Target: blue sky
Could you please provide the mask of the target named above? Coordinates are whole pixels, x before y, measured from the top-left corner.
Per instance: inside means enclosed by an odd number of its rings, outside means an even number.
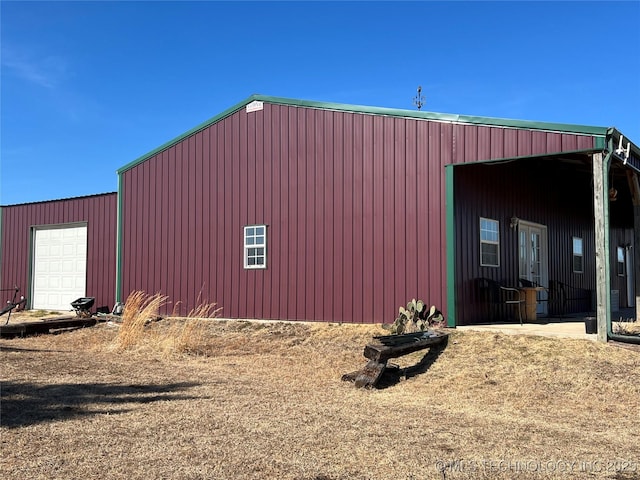
[[[299,99],[411,109],[417,86],[422,85],[428,111],[614,127],[640,145],[640,2],[282,2],[19,2],[1,1],[0,204],[4,205],[116,191],[117,169],[255,93]]]

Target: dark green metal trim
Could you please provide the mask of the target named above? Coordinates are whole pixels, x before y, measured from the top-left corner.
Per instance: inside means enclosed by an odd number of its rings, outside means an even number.
[[[623,134],[614,127],[612,127],[607,130],[607,138],[609,141],[608,145],[611,152],[613,152],[618,145],[619,138]],[[636,156],[640,157],[640,147],[633,142],[627,137],[625,135],[623,142],[629,141],[631,144],[631,150]]]
[[[606,147],[606,137],[596,136],[594,136],[594,149],[600,150],[604,150]]]
[[[448,327],[456,327],[456,306],[455,259],[456,241],[455,230],[454,197],[454,165],[447,165],[445,168],[445,197],[446,225],[446,242],[447,304],[447,323]]]
[[[256,100],[271,103],[343,111],[422,119],[457,123],[532,129],[573,133],[580,133],[592,135],[606,135],[607,127],[590,126],[511,119],[430,112],[388,108],[334,103],[292,99],[259,95],[254,95],[244,102]]]
[[[29,310],[33,308],[33,295],[34,291],[33,286],[34,254],[35,246],[35,233],[36,227],[32,225],[29,229],[29,241],[28,260],[27,283],[27,293],[25,293],[27,300],[25,308]]]
[[[587,126],[522,120],[440,113],[356,105],[293,99],[261,95],[253,95],[153,150],[129,163],[117,170],[118,175],[123,173],[150,158],[160,152],[178,143],[188,137],[231,115],[253,101],[260,101],[273,104],[312,108],[337,111],[429,120],[441,122],[528,129],[603,136],[607,134],[608,127]]]
[[[153,150],[117,170],[117,174],[121,174],[134,167],[160,152],[178,143],[188,137],[205,129],[213,124],[218,122],[231,115],[253,101],[258,99],[256,94],[247,99],[231,107],[217,115],[193,128],[173,139],[165,143]]]
[[[588,149],[577,150],[540,154],[524,156],[509,157],[494,159],[482,160],[457,164],[455,165],[492,164],[506,163],[518,160],[535,159],[547,158],[564,155],[579,154],[591,154],[601,152],[601,149],[595,148]]]
[[[118,172],[117,222],[116,243],[116,287],[115,298],[116,302],[120,302],[122,293],[122,250],[123,228],[123,181],[122,174]]]

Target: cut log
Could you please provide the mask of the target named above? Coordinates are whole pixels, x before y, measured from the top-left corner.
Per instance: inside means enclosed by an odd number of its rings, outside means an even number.
[[[341,380],[355,382],[356,387],[374,387],[378,382],[387,368],[387,361],[392,358],[396,358],[411,353],[436,345],[441,344],[445,345],[448,338],[448,333],[429,330],[429,331],[400,335],[394,335],[374,337],[374,341],[366,345],[364,351],[364,356],[369,359],[368,363],[362,370],[343,375]]]
[[[448,337],[447,333],[428,331],[421,335],[409,334],[412,336],[407,336],[405,340],[399,338],[392,342],[386,339],[389,337],[380,337],[365,346],[364,352],[364,356],[369,359],[378,362],[385,362],[391,358],[395,358],[412,353],[443,342]]]
[[[23,337],[29,335],[47,333],[53,330],[68,328],[79,328],[92,326],[97,323],[97,318],[59,317],[54,319],[46,320],[35,322],[27,322],[4,325],[0,325],[0,337],[5,338],[10,338],[18,336]]]
[[[385,369],[386,365],[386,362],[382,363],[372,360],[370,360],[367,364],[359,373],[355,380],[355,386],[359,388],[373,386],[377,383]]]

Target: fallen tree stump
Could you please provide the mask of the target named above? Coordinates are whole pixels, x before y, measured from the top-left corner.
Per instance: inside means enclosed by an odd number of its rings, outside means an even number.
[[[375,387],[385,371],[388,359],[400,357],[436,345],[443,344],[448,338],[449,333],[427,330],[427,331],[408,334],[382,336],[374,337],[373,341],[365,346],[363,355],[370,360],[364,368],[358,371],[343,375],[342,380],[355,382],[356,387]]]

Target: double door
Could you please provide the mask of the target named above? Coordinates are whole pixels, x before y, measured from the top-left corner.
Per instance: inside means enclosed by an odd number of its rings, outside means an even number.
[[[548,259],[547,230],[546,226],[532,223],[520,220],[518,225],[519,273],[520,278],[528,280],[536,285],[548,287]],[[537,302],[536,311],[537,315],[545,315],[548,313],[547,304],[548,294],[546,290],[541,290],[537,292]]]

